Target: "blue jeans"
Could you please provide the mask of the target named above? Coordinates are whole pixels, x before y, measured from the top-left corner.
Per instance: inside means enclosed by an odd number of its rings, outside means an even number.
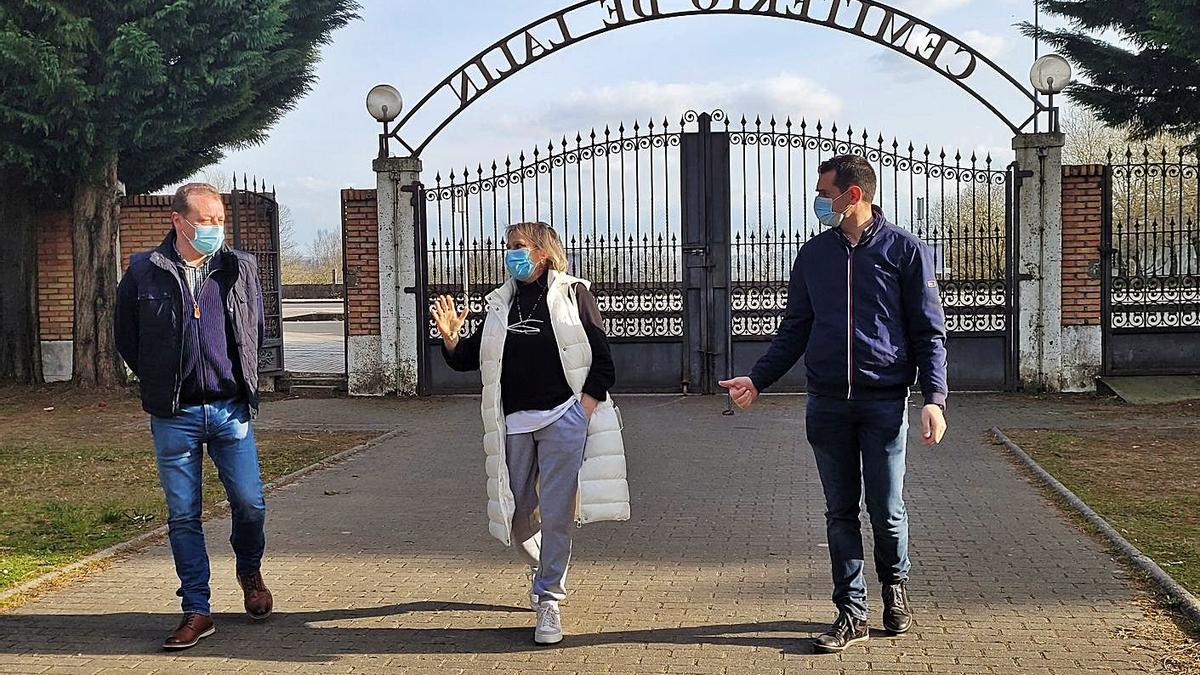
[[[874,536],[874,558],[880,583],[889,584],[907,580],[910,567],[908,552],[908,517],[902,495],[908,422],[907,399],[876,401],[843,400],[810,395],[807,402],[806,421],[807,437],[814,453],[825,496],[827,536],[834,584],[833,602],[840,611],[865,621],[868,611],[864,573],[864,554],[859,522],[860,500],[865,489],[866,504]]]
[[[186,406],[173,418],[151,417],[151,425],[159,475],[168,507],[169,541],[181,586],[177,593],[181,598],[183,612],[210,614],[210,571],[202,525],[202,444],[206,444],[230,503],[232,514],[232,533],[230,542],[235,553],[237,575],[248,575],[258,571],[265,544],[265,506],[257,453],[247,403],[241,399]]]

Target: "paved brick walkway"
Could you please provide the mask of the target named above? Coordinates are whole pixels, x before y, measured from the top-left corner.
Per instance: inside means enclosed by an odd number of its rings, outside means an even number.
[[[631,523],[590,525],[578,532],[571,599],[563,606],[569,637],[558,650],[530,645],[532,614],[524,607],[523,569],[487,534],[477,401],[465,398],[412,402],[299,401],[275,403],[263,423],[280,426],[328,419],[363,428],[394,426],[405,431],[391,442],[269,497],[269,550],[265,573],[276,595],[277,613],[264,625],[251,625],[241,614],[224,521],[207,528],[214,561],[218,633],[187,653],[165,656],[157,646],[177,618],[169,550],[160,544],[0,617],[0,672],[401,672],[848,673],[868,671],[962,673],[1158,672],[1154,653],[1120,635],[1144,617],[1123,574],[1100,546],[1071,526],[983,437],[993,412],[1013,415],[1011,400],[958,397],[951,440],[939,450],[911,450],[908,490],[914,563],[911,595],[918,612],[914,632],[897,640],[876,633],[867,645],[839,656],[813,654],[807,640],[832,614],[819,482],[810,456],[802,446],[801,398],[773,398],[752,413],[723,418],[720,399],[625,398],[624,403],[635,518]]]

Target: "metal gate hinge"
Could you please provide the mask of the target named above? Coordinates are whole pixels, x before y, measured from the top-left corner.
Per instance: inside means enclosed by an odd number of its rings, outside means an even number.
[[[1014,177],[1017,188],[1023,183],[1024,179],[1031,178],[1035,173],[1031,170],[1026,170],[1018,169],[1014,171]]]

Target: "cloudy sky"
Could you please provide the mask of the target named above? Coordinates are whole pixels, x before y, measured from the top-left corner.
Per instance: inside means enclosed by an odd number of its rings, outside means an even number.
[[[475,102],[446,128],[422,153],[426,174],[481,163],[595,126],[652,117],[677,119],[684,111],[722,108],[735,118],[754,115],[831,120],[923,145],[989,153],[1006,163],[1011,156],[1009,129],[981,104],[950,82],[917,62],[861,38],[817,26],[765,17],[707,16],[669,19],[623,28],[577,43],[521,71]],[[298,239],[306,245],[319,228],[339,228],[339,189],[346,187],[375,187],[370,161],[376,155],[378,126],[364,109],[364,95],[380,81],[396,85],[409,104],[485,46],[526,23],[569,4],[567,0],[362,0],[362,18],[336,34],[318,69],[319,83],[276,127],[265,145],[233,153],[207,173],[243,172],[266,178],[293,213]],[[894,4],[951,33],[987,55],[1025,85],[1034,47],[1014,25],[1033,17],[1032,0],[897,0]],[[994,86],[985,94],[1002,108],[1025,110],[1014,91]]]

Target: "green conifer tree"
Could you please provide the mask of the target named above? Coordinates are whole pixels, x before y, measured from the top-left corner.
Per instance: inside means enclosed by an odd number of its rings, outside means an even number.
[[[357,16],[354,0],[245,0],[237,3],[200,0],[8,0],[0,5],[0,181],[0,213],[30,214],[59,200],[73,212],[74,284],[74,380],[83,385],[112,385],[124,380],[111,330],[116,284],[116,248],[120,183],[129,195],[148,192],[182,180],[221,158],[226,150],[263,142],[270,128],[312,88],[320,47],[328,43],[333,32]],[[12,277],[0,262],[0,302],[0,311],[19,304],[34,281]],[[34,236],[31,216],[0,224],[28,249]],[[21,377],[21,366],[0,361],[0,376]],[[20,282],[12,292],[3,288],[9,280]],[[14,319],[4,310],[0,325]]]
[[[1071,99],[1092,110],[1109,127],[1127,128],[1134,139],[1143,140],[1162,134],[1170,134],[1200,141],[1200,0],[1039,0],[1042,9],[1069,20],[1069,26],[1056,30],[1036,30],[1029,24],[1023,24],[1024,31],[1052,44],[1083,71],[1087,81],[1077,81],[1067,90]]]

